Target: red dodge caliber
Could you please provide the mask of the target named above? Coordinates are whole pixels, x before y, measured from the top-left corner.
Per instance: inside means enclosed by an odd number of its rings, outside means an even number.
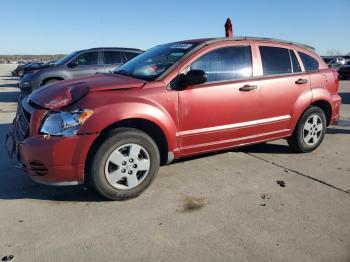
[[[273,39],[238,37],[230,38],[190,40],[159,45],[134,58],[110,74],[100,74],[90,77],[64,81],[41,88],[20,102],[12,128],[6,139],[9,154],[18,158],[21,166],[35,181],[52,185],[69,185],[87,182],[106,198],[120,200],[135,197],[144,191],[156,177],[160,165],[170,163],[173,159],[282,138],[286,138],[290,146],[297,152],[309,152],[315,150],[322,142],[327,126],[338,120],[341,99],[338,93],[338,74],[328,67],[310,46]]]

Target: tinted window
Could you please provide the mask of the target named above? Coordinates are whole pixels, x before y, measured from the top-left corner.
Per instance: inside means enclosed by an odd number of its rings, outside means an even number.
[[[291,64],[289,53],[288,49],[275,47],[259,46],[261,56],[263,69],[263,73],[264,75],[285,74],[292,73]]]
[[[296,72],[300,72],[302,71],[299,63],[293,50],[289,50],[290,52],[291,61],[292,61],[293,70],[294,74]]]
[[[104,63],[107,64],[113,64],[122,63],[121,56],[121,52],[117,51],[104,51]]]
[[[138,55],[138,53],[128,52],[126,52],[124,53],[127,61],[130,60]]]
[[[302,61],[306,72],[311,71],[317,71],[319,68],[319,64],[317,60],[306,54],[302,52],[298,52],[300,57]]]
[[[63,65],[69,61],[70,60],[74,58],[72,57],[75,57],[79,51],[76,51],[72,53],[68,55],[67,55],[61,59],[55,62],[56,65]]]
[[[193,63],[190,67],[190,69],[197,69],[202,70],[206,72],[208,78],[207,82],[229,80],[240,79],[250,77],[252,76],[252,67],[251,50],[249,46],[237,46],[233,47],[228,47],[217,49],[206,54],[201,57]]]
[[[98,64],[98,53],[97,51],[95,52],[87,52],[80,55],[75,59],[75,63],[76,61],[78,65],[94,65]]]

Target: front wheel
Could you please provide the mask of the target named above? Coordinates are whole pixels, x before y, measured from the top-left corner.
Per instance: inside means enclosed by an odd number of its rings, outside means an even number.
[[[314,151],[321,143],[324,137],[326,129],[326,118],[324,112],[321,108],[314,106],[310,106],[303,114],[300,119],[294,131],[292,136],[287,140],[291,148],[298,152],[302,152],[302,153]]]
[[[92,185],[102,196],[112,200],[123,200],[136,197],[142,193],[154,180],[158,172],[160,164],[160,157],[158,149],[153,139],[143,132],[132,128],[117,128],[109,133],[104,141],[100,143],[90,167],[89,178]]]

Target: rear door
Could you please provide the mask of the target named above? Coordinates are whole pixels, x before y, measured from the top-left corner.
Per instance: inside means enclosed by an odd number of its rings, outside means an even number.
[[[72,62],[76,64],[76,66],[69,68],[68,69],[69,72],[72,78],[79,77],[88,76],[96,74],[98,72],[103,72],[103,66],[101,62],[99,51],[87,51],[80,54],[75,58],[70,62]]]
[[[261,126],[261,132],[275,136],[282,136],[291,132],[291,118],[294,109],[297,104],[299,99],[311,101],[310,82],[310,77],[303,69],[302,64],[295,51],[288,46],[268,44],[256,44],[256,50],[260,55],[262,75],[258,82],[261,93],[261,111],[264,122]]]
[[[119,67],[123,62],[123,54],[121,51],[115,50],[110,50],[106,49],[103,51],[103,55],[104,71],[107,73]]]

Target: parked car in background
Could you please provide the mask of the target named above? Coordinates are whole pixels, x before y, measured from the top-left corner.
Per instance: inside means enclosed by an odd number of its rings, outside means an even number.
[[[349,79],[350,79],[350,61],[346,62],[346,64],[338,68],[338,71],[340,79],[344,80]]]
[[[29,62],[24,64],[20,64],[11,72],[12,76],[15,76],[22,77],[25,72],[38,68],[46,63],[39,61],[32,61],[34,62]]]
[[[131,59],[143,52],[142,50],[130,48],[91,48],[93,49],[82,50],[71,53],[55,63],[47,65],[43,65],[25,74],[19,83],[19,87],[23,93],[29,93],[38,88],[44,85],[48,85],[58,81],[93,75],[97,73],[105,73],[116,68]]]
[[[7,149],[10,155],[18,157],[23,169],[37,182],[55,185],[70,185],[88,182],[103,196],[110,199],[121,200],[138,196],[154,181],[160,165],[169,163],[178,158],[253,144],[286,137],[291,148],[298,152],[311,152],[320,145],[325,135],[326,127],[338,120],[341,98],[338,94],[339,82],[336,70],[330,69],[310,46],[273,39],[240,37],[236,38],[204,39],[183,41],[156,46],[133,59],[109,74],[98,74],[90,77],[56,83],[36,91],[19,103],[17,114],[7,139]]]
[[[332,56],[321,56],[321,57],[324,61],[326,64],[327,64],[331,63],[334,59],[334,57]]]

